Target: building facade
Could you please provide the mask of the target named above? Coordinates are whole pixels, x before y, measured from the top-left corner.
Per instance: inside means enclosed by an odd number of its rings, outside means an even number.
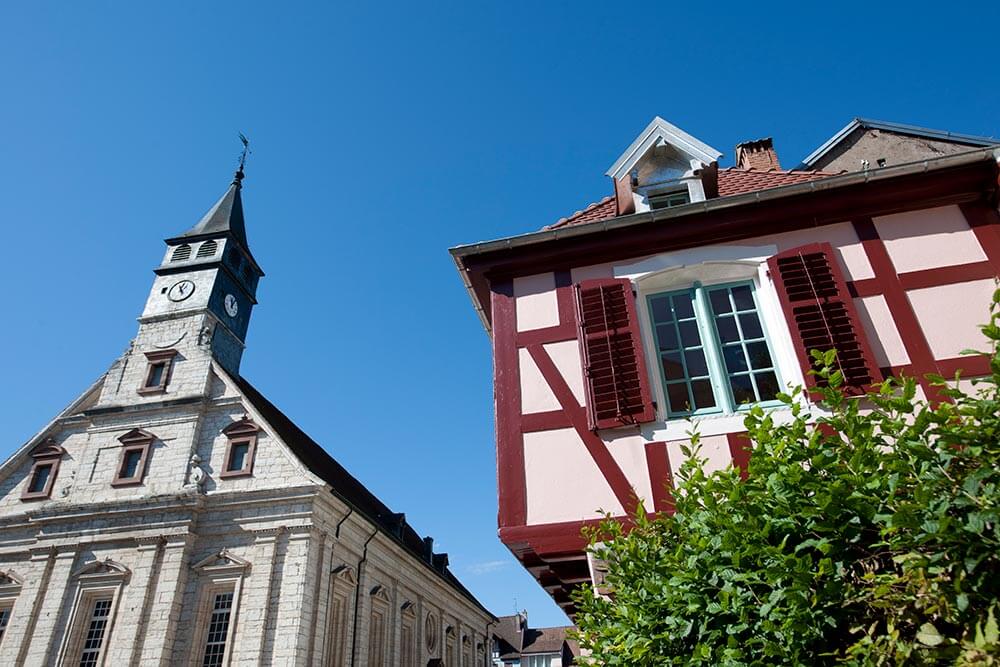
[[[487,665],[492,615],[450,574],[446,554],[433,553],[433,539],[420,537],[401,514],[392,512],[238,373],[261,270],[247,244],[241,194],[242,168],[225,194],[193,229],[169,240],[141,317],[137,338],[103,376],[0,467],[0,665],[324,665],[334,667],[361,665]]]
[[[657,117],[609,169],[614,194],[538,232],[451,249],[458,269],[493,344],[500,538],[563,608],[572,615],[571,589],[596,579],[580,531],[607,512],[621,518],[636,511],[640,501],[646,511],[671,511],[671,474],[682,464],[689,431],[698,430],[708,469],[745,465],[751,443],[743,435],[743,412],[754,403],[770,408],[778,421],[790,415],[774,397],[788,385],[812,385],[810,349],[835,349],[849,385],[859,392],[892,374],[919,377],[923,398],[942,400],[925,374],[970,378],[988,373],[987,355],[963,356],[963,350],[987,348],[980,331],[1000,272],[997,149],[961,136],[944,150],[935,144],[912,162],[879,164],[878,155],[914,155],[913,128],[907,128],[906,145],[895,153],[849,129],[813,155],[865,167],[835,174],[814,169],[782,170],[770,138],[738,145],[735,167],[719,168],[721,152]],[[938,142],[947,142],[949,133],[926,131]]]

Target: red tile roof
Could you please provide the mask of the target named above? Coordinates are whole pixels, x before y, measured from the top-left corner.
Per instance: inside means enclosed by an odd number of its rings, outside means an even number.
[[[718,181],[719,197],[731,196],[826,178],[835,174],[817,171],[740,169],[732,167],[718,170]],[[610,219],[617,216],[615,197],[609,196],[569,216],[561,219],[546,228],[549,229]]]
[[[718,188],[720,197],[735,195],[826,178],[834,174],[815,171],[738,169],[734,167],[720,169],[718,173]]]
[[[578,211],[567,217],[562,218],[555,223],[549,226],[549,228],[556,228],[571,225],[603,220],[616,217],[617,213],[617,208],[614,196],[608,196],[597,202],[591,204],[583,210]]]

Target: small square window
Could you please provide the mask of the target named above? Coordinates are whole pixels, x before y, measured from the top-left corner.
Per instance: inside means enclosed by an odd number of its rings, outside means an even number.
[[[55,464],[51,463],[40,463],[34,466],[28,488],[28,494],[42,494],[49,485],[49,484]]]
[[[53,485],[57,475],[62,457],[65,453],[64,449],[55,443],[53,438],[49,438],[32,451],[33,464],[28,474],[26,483],[21,496],[22,500],[32,500],[45,499],[50,497]]]
[[[688,191],[684,189],[664,193],[650,194],[648,198],[650,208],[654,210],[679,206],[690,203],[690,197]]]
[[[224,468],[221,476],[230,476],[249,475],[251,472],[255,442],[256,438],[253,437],[235,440],[230,440],[228,444]]]
[[[115,477],[112,482],[112,486],[124,486],[141,484],[145,475],[150,447],[157,436],[141,429],[134,429],[119,438],[122,445]]]
[[[225,478],[251,475],[253,467],[259,428],[255,423],[246,416],[244,418],[231,424],[222,431],[228,439],[220,477]]]
[[[146,353],[148,364],[142,385],[138,391],[143,394],[148,394],[164,392],[169,382],[174,359],[177,353],[175,349],[161,350]]]

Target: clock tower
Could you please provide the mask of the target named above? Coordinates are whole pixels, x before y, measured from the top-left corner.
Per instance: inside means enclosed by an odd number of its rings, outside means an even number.
[[[167,247],[139,321],[139,332],[128,352],[109,372],[115,382],[106,384],[100,400],[104,404],[138,403],[202,395],[208,390],[209,367],[214,360],[237,376],[252,309],[256,302],[256,289],[263,272],[250,251],[246,235],[241,192],[244,175],[242,165],[226,192],[194,226],[178,236],[166,239]],[[151,382],[148,369],[160,359],[170,359],[154,380],[163,375],[163,383]]]

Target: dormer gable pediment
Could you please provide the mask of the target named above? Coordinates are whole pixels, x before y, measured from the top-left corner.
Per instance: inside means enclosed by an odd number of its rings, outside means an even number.
[[[245,436],[257,434],[262,429],[252,420],[247,416],[244,417],[238,421],[232,423],[222,430],[223,434],[232,439],[239,436]]]
[[[117,439],[124,445],[137,444],[141,444],[155,440],[157,436],[142,429],[134,428]]]
[[[55,442],[55,438],[49,437],[31,450],[31,457],[35,459],[58,458],[66,454],[66,450]]]
[[[676,169],[683,167],[684,171],[708,165],[718,160],[722,153],[659,117],[655,117],[645,129],[607,171],[607,175],[618,181],[629,175],[644,162],[656,160]]]

